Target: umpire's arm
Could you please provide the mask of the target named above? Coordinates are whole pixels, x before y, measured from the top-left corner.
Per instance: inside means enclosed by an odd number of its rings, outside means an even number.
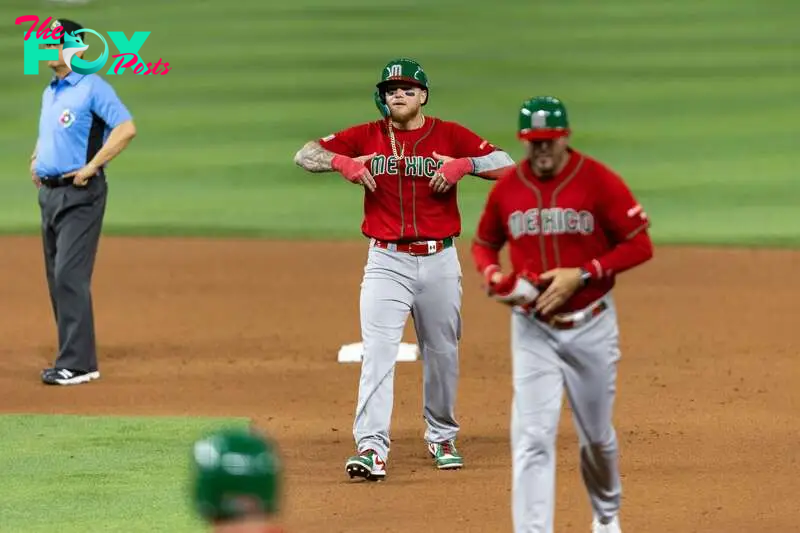
[[[137,132],[131,113],[119,98],[110,84],[101,78],[97,78],[93,88],[92,101],[92,111],[102,119],[111,129],[109,136],[102,147],[88,164],[98,169],[113,159],[126,148]]]
[[[107,140],[95,156],[88,164],[98,169],[110,161],[125,149],[133,138],[136,136],[136,128],[132,119],[123,122],[112,129]]]

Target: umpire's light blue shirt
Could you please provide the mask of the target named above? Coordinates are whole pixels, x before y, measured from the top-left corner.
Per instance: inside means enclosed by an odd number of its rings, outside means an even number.
[[[132,118],[126,106],[122,103],[109,83],[96,74],[82,75],[71,72],[63,79],[54,78],[43,92],[37,146],[36,174],[43,177],[58,176],[81,168],[91,160],[101,148],[113,128]]]

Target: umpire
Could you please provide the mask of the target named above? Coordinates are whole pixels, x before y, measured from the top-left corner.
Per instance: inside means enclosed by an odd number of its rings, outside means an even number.
[[[136,133],[131,115],[108,82],[96,74],[81,75],[71,71],[63,60],[63,35],[60,43],[46,45],[59,50],[58,60],[47,61],[55,75],[43,91],[37,141],[30,167],[33,182],[38,189],[45,267],[49,291],[58,331],[58,352],[54,367],[42,370],[41,378],[44,383],[55,385],[81,384],[99,378],[90,284],[106,206],[107,187],[105,166],[127,146]],[[73,34],[83,27],[73,21],[62,19],[54,21],[52,28],[63,26],[65,32],[81,38],[83,34]]]

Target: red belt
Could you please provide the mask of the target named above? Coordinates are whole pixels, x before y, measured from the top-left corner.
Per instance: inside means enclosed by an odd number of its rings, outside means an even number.
[[[436,254],[453,245],[453,238],[449,237],[442,240],[430,240],[410,242],[399,242],[383,241],[375,239],[371,239],[371,246],[393,251],[401,252],[416,256],[424,256]]]
[[[542,320],[555,329],[564,330],[572,329],[587,323],[593,318],[599,315],[609,307],[605,300],[600,300],[588,308],[578,312],[566,314],[566,317],[558,315],[551,317],[553,318]]]

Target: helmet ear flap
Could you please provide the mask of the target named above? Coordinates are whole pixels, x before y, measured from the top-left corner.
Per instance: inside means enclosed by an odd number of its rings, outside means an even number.
[[[390,113],[389,109],[385,101],[385,96],[381,90],[376,89],[374,93],[374,102],[380,113],[383,118],[388,117]]]

